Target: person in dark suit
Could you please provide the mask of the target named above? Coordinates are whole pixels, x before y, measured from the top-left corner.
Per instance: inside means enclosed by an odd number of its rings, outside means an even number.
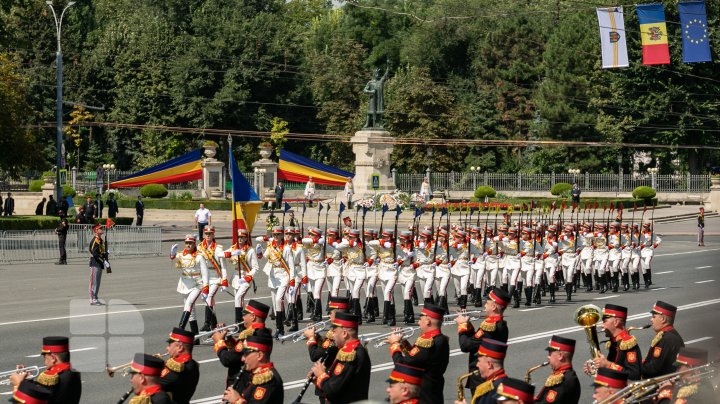
[[[58,262],[54,263],[57,265],[67,265],[66,241],[69,228],[69,223],[63,211],[58,212],[60,219],[60,221],[55,231],[58,236],[60,257]]]
[[[247,337],[242,351],[243,359],[248,376],[243,385],[228,387],[224,395],[225,402],[232,403],[267,404],[284,402],[284,388],[281,376],[270,360],[272,351],[273,341],[271,336],[258,336]]]
[[[49,216],[54,216],[58,214],[57,209],[57,203],[52,195],[50,195],[48,201],[46,205],[46,215]]]
[[[46,198],[43,197],[41,201],[41,203],[40,201],[36,207],[35,214],[35,215],[39,216],[43,215],[44,207],[46,202]]]
[[[144,204],[142,201],[142,196],[140,195],[139,194],[135,205],[136,213],[136,225],[138,226],[142,226],[144,213]]]
[[[275,205],[276,209],[279,209],[282,205],[284,191],[285,189],[282,182],[278,182],[278,183],[274,190],[275,194]]]
[[[108,207],[108,217],[112,219],[116,218],[117,214],[119,213],[119,209],[114,193],[110,193],[108,197],[107,203]]]
[[[4,216],[11,216],[13,215],[15,206],[14,201],[10,192],[8,192],[7,197],[4,204]]]
[[[87,196],[85,204],[83,206],[85,218],[85,222],[90,224],[94,224],[97,217],[97,207],[90,196]]]

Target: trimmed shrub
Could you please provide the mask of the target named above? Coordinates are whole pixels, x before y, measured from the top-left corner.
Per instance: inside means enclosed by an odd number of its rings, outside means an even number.
[[[9,217],[4,217],[0,218],[0,230],[42,230],[55,229],[59,222],[59,218],[52,216],[11,216]]]
[[[553,185],[550,191],[552,195],[559,196],[565,196],[569,195],[569,194],[572,189],[572,184],[561,182]]]
[[[636,188],[635,188],[632,193],[633,197],[637,199],[643,199],[648,200],[653,198],[656,196],[656,192],[653,188],[646,186],[640,186]]]
[[[143,197],[150,198],[165,198],[168,194],[168,190],[164,185],[160,184],[148,184],[140,188],[140,193]]]
[[[41,188],[44,183],[44,179],[35,179],[37,180],[32,180],[29,182],[28,191],[31,192],[41,192],[42,190]]]
[[[495,197],[496,193],[495,189],[489,186],[481,186],[476,189],[474,194],[475,198],[482,200],[486,197]]]
[[[64,197],[75,197],[76,195],[76,191],[72,186],[68,185],[63,185],[62,188],[62,192]]]

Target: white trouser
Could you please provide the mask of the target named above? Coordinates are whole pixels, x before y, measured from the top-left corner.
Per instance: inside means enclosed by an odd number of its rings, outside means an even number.
[[[465,275],[452,275],[453,282],[455,289],[456,293],[460,296],[467,295],[468,284],[470,277],[470,273]]]
[[[593,273],[594,273],[602,277],[606,271],[606,267],[608,262],[608,258],[607,254],[596,254],[593,260]]]
[[[183,307],[183,311],[190,312],[190,321],[196,321],[196,314],[195,303],[202,291],[198,288],[193,288],[188,294],[184,295],[183,300],[184,305]]]
[[[620,265],[620,259],[619,257],[616,259],[609,259],[608,262],[608,268],[612,274],[614,274],[618,273]]]
[[[314,300],[321,299],[322,295],[322,290],[324,286],[325,282],[325,278],[321,278],[317,279],[308,279],[308,292],[312,294]]]
[[[288,288],[287,282],[277,288],[271,288],[271,297],[273,305],[273,309],[275,313],[277,313],[284,310],[284,298]]]
[[[438,296],[447,296],[447,289],[449,282],[450,278],[450,274],[446,264],[441,264],[441,266],[445,266],[444,270],[441,270],[439,266],[434,279],[435,287],[438,293]]]
[[[407,279],[402,283],[403,297],[404,300],[411,300],[412,298],[412,291],[413,283],[414,283],[413,279]]]
[[[389,302],[394,303],[394,288],[397,282],[397,277],[393,277],[389,279],[379,279],[380,283],[383,290],[383,300]]]
[[[217,293],[219,289],[219,285],[217,283],[211,282],[209,286],[209,292],[207,297],[205,300],[206,305],[212,307],[210,308],[214,307],[215,303],[214,298]]]
[[[547,280],[549,284],[556,284],[556,274],[558,266],[558,259],[546,259],[542,262],[544,262],[544,270],[547,274]],[[566,279],[572,281],[572,276],[568,279],[567,277]]]
[[[580,266],[583,273],[587,275],[592,274],[592,269],[593,259],[592,257],[584,258],[580,257]]]
[[[651,262],[653,257],[652,255],[650,256],[643,256],[641,260],[641,266],[642,274],[648,273],[651,269]]]
[[[251,282],[247,282],[243,280],[239,283],[239,287],[235,289],[235,295],[234,300],[236,308],[244,308],[244,299],[251,286]]]
[[[337,297],[339,292],[341,281],[341,276],[339,275],[333,276],[329,275],[328,278],[328,286],[330,294],[333,297]]]
[[[369,277],[367,281],[366,293],[366,297],[376,297],[376,293],[377,275],[375,274]]]
[[[546,270],[550,270],[546,266],[544,260],[540,259],[536,259],[534,265],[533,281],[532,286],[540,286],[542,279],[542,277]],[[552,283],[549,276],[548,277],[548,283]],[[553,275],[554,277],[554,270]]]

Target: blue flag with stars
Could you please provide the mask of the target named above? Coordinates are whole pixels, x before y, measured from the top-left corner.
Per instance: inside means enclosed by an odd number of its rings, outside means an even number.
[[[706,13],[706,9],[704,1],[694,1],[690,2],[682,2],[678,4],[682,33],[683,59],[683,63],[703,62],[707,62],[711,61],[711,56],[708,27]]]

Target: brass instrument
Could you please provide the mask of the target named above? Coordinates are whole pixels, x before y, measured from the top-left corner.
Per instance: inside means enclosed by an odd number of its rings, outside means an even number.
[[[309,329],[313,329],[316,333],[317,332],[327,329],[330,324],[330,320],[324,320],[307,326],[297,331],[279,337],[279,342],[283,343],[288,340],[292,340],[293,343],[296,343],[305,339],[304,332]]]
[[[34,378],[38,376],[40,372],[47,368],[44,366],[40,367],[36,366],[29,367],[22,367],[17,369],[1,372],[0,373],[0,385],[11,385],[10,377],[11,375],[22,372],[27,372],[28,374],[27,378]]]
[[[464,386],[463,384],[466,379],[472,376],[476,376],[479,375],[479,370],[474,370],[474,371],[464,374],[457,378],[457,401],[464,401]]]
[[[236,334],[240,332],[240,325],[243,323],[235,323],[222,327],[200,333],[195,336],[195,340],[199,340],[203,343],[212,343],[212,339],[211,337],[214,333],[219,332],[227,331],[228,335]]]
[[[541,368],[549,365],[549,361],[548,363],[547,361],[532,367],[527,370],[526,374],[524,379],[526,383],[531,384],[531,373]]]
[[[590,367],[592,375],[596,374],[597,370],[592,360],[598,357],[600,354],[599,342],[596,325],[601,318],[601,311],[597,306],[590,304],[579,307],[575,312],[573,316],[574,321],[579,325],[583,327],[586,333],[586,338],[590,346],[591,359],[585,362]]]
[[[460,316],[469,316],[469,321],[473,321],[481,319],[485,317],[483,311],[479,310],[475,311],[461,311],[457,313],[445,315],[443,318],[443,326],[451,325],[455,324],[455,319]]]
[[[387,344],[387,338],[394,334],[401,334],[402,338],[400,339],[406,339],[412,336],[419,327],[406,327],[396,331],[392,331],[387,333],[374,336],[361,340],[364,346],[371,342],[375,342],[374,347],[378,348],[383,346]]]
[[[106,366],[106,372],[111,379],[117,371],[122,370],[123,372],[123,377],[127,376],[129,369],[131,366],[133,362],[132,361],[127,363],[113,367],[110,367],[109,364]],[[160,354],[159,353],[152,356],[154,356],[160,358],[162,358],[168,356],[168,353]]]

